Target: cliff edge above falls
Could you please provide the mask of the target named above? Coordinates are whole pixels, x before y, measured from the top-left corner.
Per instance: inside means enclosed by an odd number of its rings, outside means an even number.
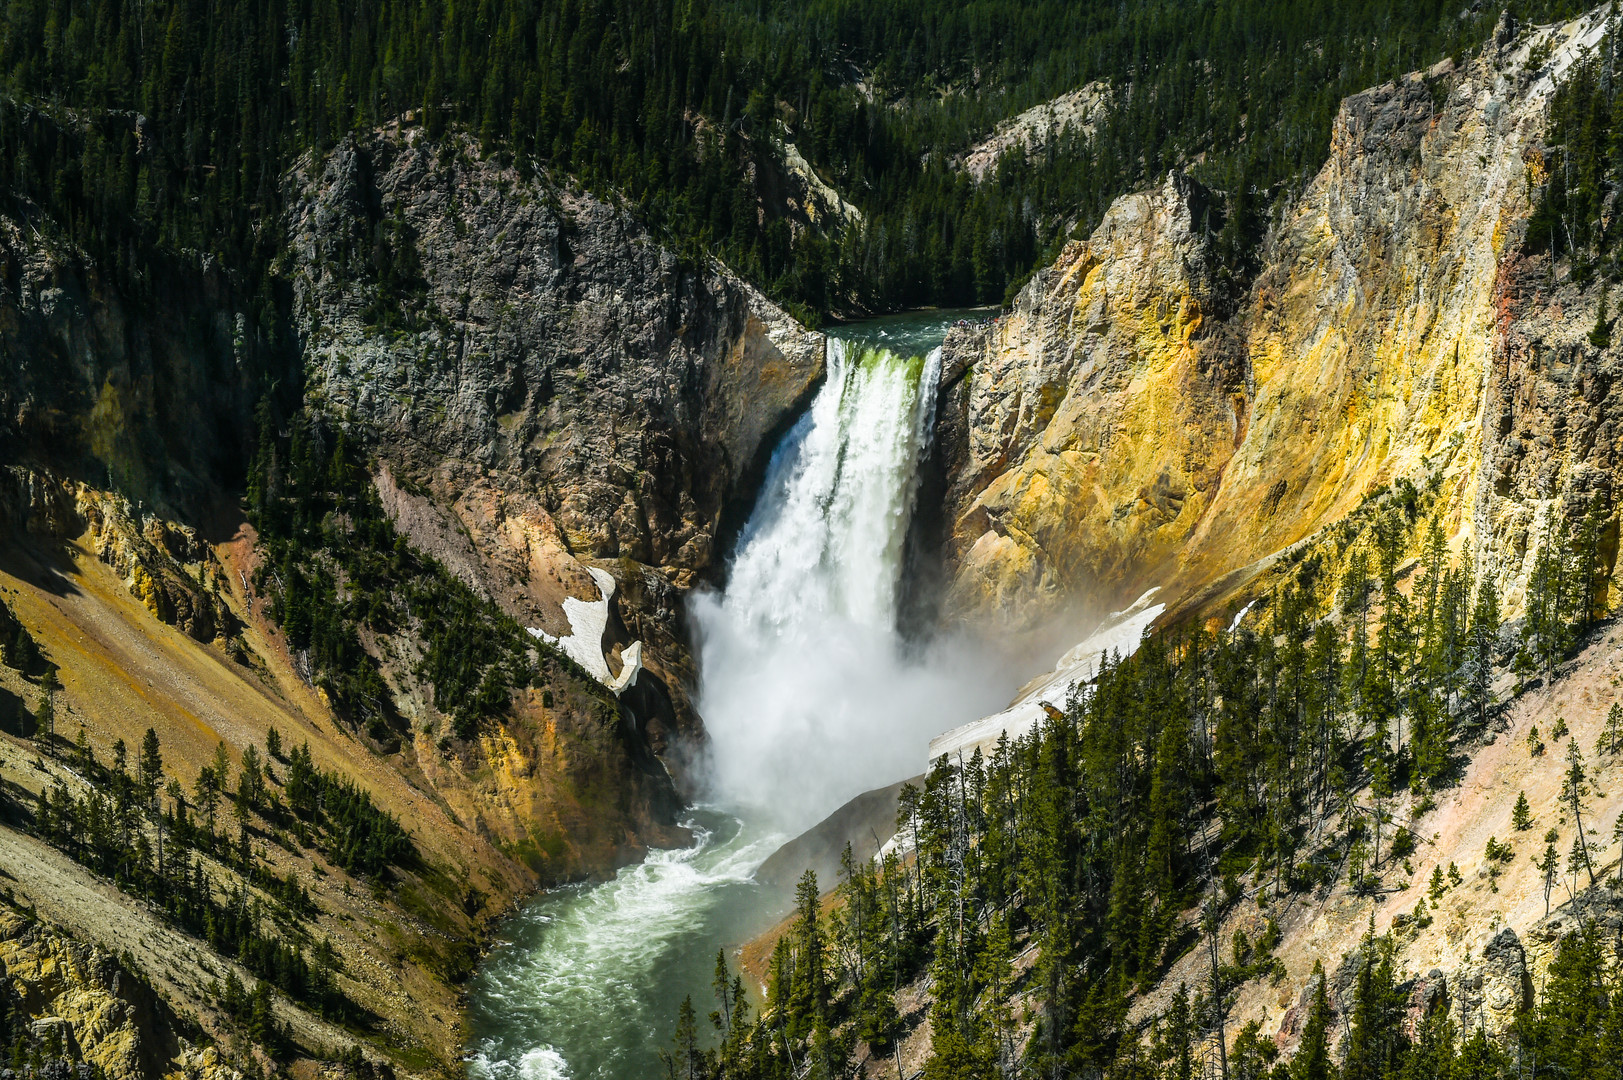
[[[1567,24],[1515,33],[1508,25],[1462,68],[1450,62],[1346,99],[1333,128],[1330,158],[1274,230],[1249,293],[1230,304],[1213,295],[1211,242],[1221,211],[1198,184],[1175,174],[1154,190],[1120,198],[1088,241],[1072,243],[1022,291],[1012,311],[988,327],[958,328],[947,340],[937,435],[949,487],[946,618],[1025,631],[1066,615],[1095,619],[1157,585],[1171,608],[1330,524],[1398,476],[1442,485],[1449,535],[1494,556],[1493,572],[1514,607],[1532,555],[1528,538],[1562,492],[1586,496],[1614,472],[1615,396],[1608,390],[1615,349],[1588,344],[1601,289],[1551,277],[1546,260],[1522,253],[1554,82],[1604,34],[1602,11]]]

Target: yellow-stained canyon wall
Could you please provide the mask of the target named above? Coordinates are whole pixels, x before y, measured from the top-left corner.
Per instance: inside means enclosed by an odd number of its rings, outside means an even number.
[[[1590,389],[1556,377],[1527,388],[1525,353],[1560,348],[1569,365],[1604,362],[1585,338],[1599,293],[1564,284],[1565,318],[1550,322],[1551,296],[1535,297],[1537,273],[1519,249],[1534,193],[1548,101],[1557,78],[1598,40],[1606,25],[1599,13],[1562,26],[1518,34],[1508,27],[1475,59],[1456,69],[1452,61],[1345,100],[1334,126],[1330,159],[1270,232],[1260,274],[1242,298],[1224,299],[1213,246],[1219,211],[1199,184],[1175,173],[1153,190],[1118,199],[1088,241],[1074,242],[1022,292],[1013,311],[990,326],[958,330],[949,338],[940,433],[948,477],[948,619],[1023,631],[1072,613],[1101,614],[1158,585],[1174,605],[1329,525],[1398,477],[1442,484],[1445,526],[1460,544],[1488,534],[1521,557],[1491,566],[1514,600],[1538,506],[1565,492],[1594,456],[1594,444],[1558,446],[1536,481],[1492,485],[1483,469],[1505,455],[1498,404],[1507,378],[1522,388],[1506,405],[1534,441],[1554,427],[1573,397],[1604,410]]]

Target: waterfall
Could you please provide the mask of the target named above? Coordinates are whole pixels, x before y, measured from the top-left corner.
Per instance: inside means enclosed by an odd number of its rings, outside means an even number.
[[[773,456],[762,492],[734,553],[725,593],[697,597],[692,608],[700,645],[699,709],[711,737],[711,777],[716,798],[760,810],[785,827],[806,827],[850,797],[917,771],[929,737],[969,710],[996,703],[996,696],[965,682],[977,665],[941,650],[919,660],[904,659],[896,625],[907,532],[914,508],[919,469],[933,423],[942,350],[911,356],[830,339],[827,383]]]
[[[775,453],[756,507],[734,550],[726,591],[695,596],[691,611],[700,650],[699,706],[712,740],[708,776],[714,803],[692,809],[693,847],[656,853],[605,883],[561,889],[532,901],[502,929],[511,945],[494,951],[471,988],[469,1070],[474,1080],[639,1080],[659,1073],[681,1000],[707,1001],[716,951],[756,936],[784,913],[784,899],[752,880],[754,869],[785,840],[859,792],[917,773],[931,736],[1001,707],[1012,687],[983,650],[946,642],[904,652],[896,627],[905,543],[934,411],[942,340],[952,312],[875,321],[865,331],[891,350],[830,340],[828,381]]]
[[[941,349],[932,349],[927,357],[899,357],[884,349],[859,348],[831,338],[827,380],[810,409],[776,452],[757,506],[740,539],[722,609],[741,628],[768,637],[792,636],[807,623],[831,615],[865,627],[888,631],[894,627],[904,545],[917,485],[917,468],[932,423]]]

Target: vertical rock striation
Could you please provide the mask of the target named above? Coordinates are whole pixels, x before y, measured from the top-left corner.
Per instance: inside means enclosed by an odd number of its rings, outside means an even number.
[[[938,415],[938,454],[949,472],[949,615],[1018,629],[1104,582],[1123,595],[1138,581],[1158,579],[1205,513],[1245,422],[1237,351],[1218,321],[1207,223],[1213,210],[1206,190],[1175,173],[1159,189],[1118,199],[1089,241],[1069,243],[1056,263],[1033,276],[1009,314],[989,327],[956,328],[944,346],[943,390]]]

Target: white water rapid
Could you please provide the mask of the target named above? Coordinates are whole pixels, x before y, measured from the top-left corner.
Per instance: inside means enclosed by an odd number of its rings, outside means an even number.
[[[751,921],[765,899],[750,879],[758,865],[784,838],[758,830],[747,830],[737,817],[702,807],[685,822],[696,838],[692,848],[651,852],[641,864],[624,869],[610,882],[571,886],[540,897],[503,925],[505,942],[482,967],[472,988],[472,1018],[477,1036],[467,1061],[472,1080],[563,1080],[567,1078],[640,1078],[661,1076],[657,1051],[667,1045],[681,999],[690,995],[702,1015],[710,1009],[709,983],[718,944],[759,928]]]
[[[784,911],[784,900],[753,882],[754,869],[783,841],[859,793],[920,771],[930,736],[1003,706],[1012,687],[970,649],[943,645],[910,654],[896,628],[907,536],[934,409],[942,340],[951,312],[870,323],[862,340],[830,340],[828,377],[809,410],[777,448],[756,506],[735,550],[725,591],[695,597],[692,608],[701,671],[698,704],[712,742],[707,774],[712,804],[694,812],[695,847],[655,853],[607,883],[555,891],[532,902],[503,929],[510,943],[492,953],[472,987],[469,1068],[473,1080],[636,1079],[662,1075],[658,1052],[668,1045],[682,997],[691,995],[701,1017],[713,1007],[709,986],[716,953],[766,929]]]

